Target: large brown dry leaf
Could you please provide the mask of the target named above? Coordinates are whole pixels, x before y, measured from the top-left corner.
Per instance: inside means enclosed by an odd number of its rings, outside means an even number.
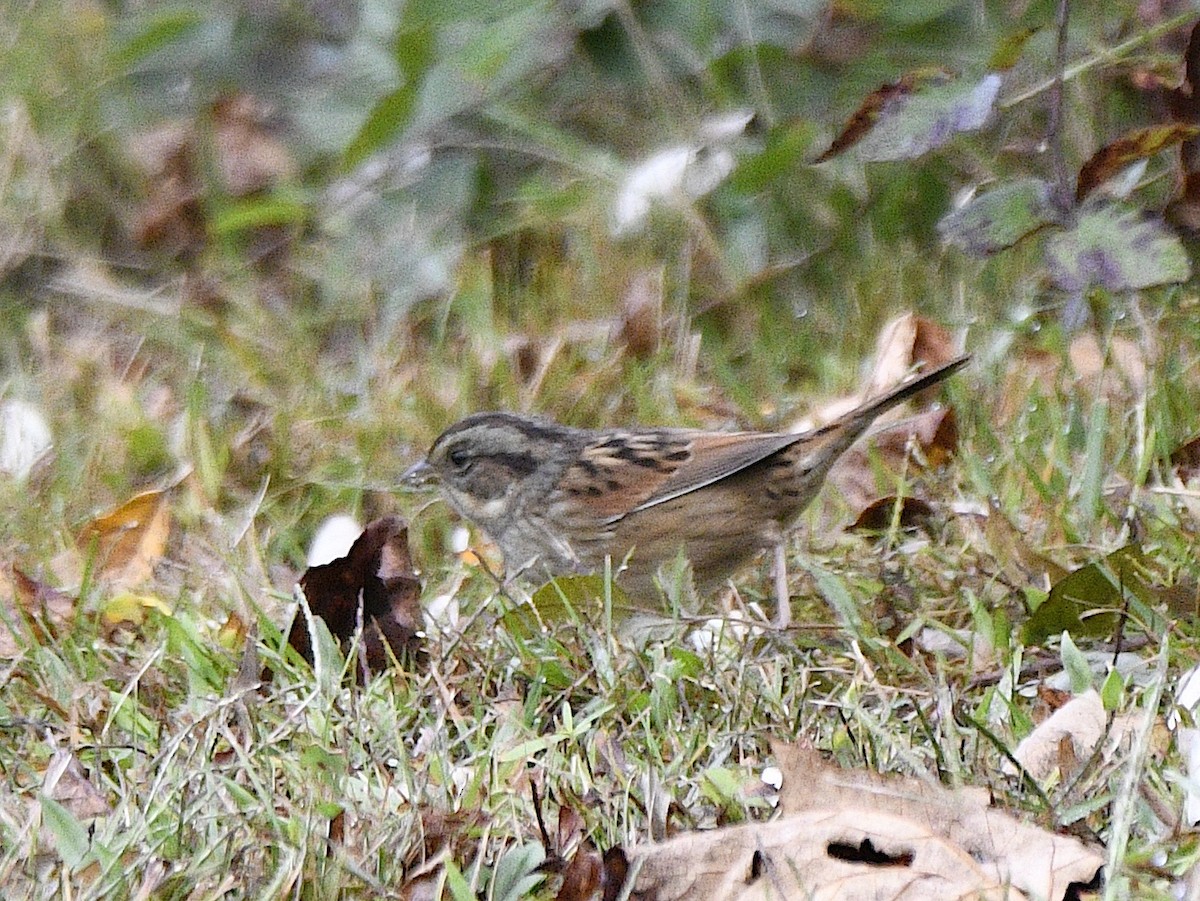
[[[997,880],[961,849],[937,834],[932,826],[870,807],[822,807],[783,817],[779,820],[681,836],[663,844],[642,846],[626,851],[635,880],[630,898],[681,901],[728,901],[770,898],[785,901],[839,901],[862,899],[921,901],[960,901],[967,898],[1021,901],[1027,896]]]
[[[115,509],[98,517],[83,527],[76,542],[86,554],[95,550],[97,571],[101,578],[113,587],[128,588],[147,582],[166,548],[171,523],[168,493],[162,490],[153,490],[138,494]]]
[[[392,516],[372,521],[352,546],[347,556],[307,570],[300,583],[312,613],[324,620],[332,635],[346,645],[362,623],[366,667],[371,672],[382,672],[389,664],[389,653],[402,661],[409,660],[420,651],[420,583],[413,570],[408,544],[407,526],[403,518]],[[289,636],[289,642],[306,660],[313,661],[313,654],[308,624],[302,612],[297,612]]]
[[[1059,835],[1022,822],[1008,814],[990,807],[990,792],[981,788],[947,789],[939,785],[911,778],[884,776],[868,771],[847,771],[825,762],[818,752],[777,743],[772,747],[785,776],[779,805],[789,815],[803,811],[857,809],[871,812],[863,822],[872,824],[875,814],[893,816],[912,822],[946,840],[978,864],[993,885],[1009,884],[1035,898],[1062,899],[1071,883],[1089,884],[1103,863],[1103,855],[1074,838]]]

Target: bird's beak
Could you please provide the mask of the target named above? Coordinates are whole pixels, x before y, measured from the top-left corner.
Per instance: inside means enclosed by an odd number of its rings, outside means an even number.
[[[427,460],[421,460],[405,471],[401,477],[401,484],[407,488],[420,488],[428,486],[436,481],[436,473]]]

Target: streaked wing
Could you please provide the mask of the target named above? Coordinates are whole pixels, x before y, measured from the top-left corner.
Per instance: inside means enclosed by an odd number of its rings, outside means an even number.
[[[691,432],[690,456],[629,512],[645,509],[711,485],[761,461],[782,449],[804,439],[804,435],[774,433],[720,433]]]
[[[578,460],[567,469],[556,487],[596,517],[615,520],[638,508],[651,498],[683,468],[688,466],[693,456],[692,445],[704,433],[697,431],[665,429],[650,431],[617,431],[605,433],[583,449]]]
[[[579,460],[569,467],[556,486],[579,508],[585,508],[588,515],[614,523],[621,518],[709,486],[753,466],[781,450],[802,441],[806,446],[803,460],[793,461],[798,466],[823,464],[815,473],[818,480],[835,460],[867,428],[877,415],[963,367],[970,358],[962,357],[870,399],[842,417],[814,431],[799,434],[760,432],[725,433],[674,429],[602,432],[580,452]]]
[[[605,435],[582,450],[579,460],[568,469],[558,484],[559,489],[587,507],[595,516],[614,520],[703,488],[744,469],[799,440],[803,436],[771,433],[715,433],[696,430],[665,429],[645,432],[620,431]]]

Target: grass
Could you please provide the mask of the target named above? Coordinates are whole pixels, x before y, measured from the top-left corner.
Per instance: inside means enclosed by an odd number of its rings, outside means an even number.
[[[934,220],[959,172],[943,160],[854,172],[853,167],[736,173],[742,187],[652,224],[644,238],[616,242],[607,231],[605,197],[579,159],[565,187],[550,175],[511,198],[497,170],[498,235],[449,258],[449,287],[415,301],[386,295],[379,272],[396,248],[373,242],[395,222],[312,220],[285,237],[283,265],[253,257],[251,238],[215,233],[185,261],[127,247],[129,185],[148,181],[104,160],[152,109],[93,102],[109,78],[99,44],[109,22],[33,4],[3,51],[8,92],[32,99],[20,136],[0,146],[0,199],[17,251],[0,276],[0,396],[33,402],[49,420],[55,448],[25,481],[0,476],[0,604],[20,647],[0,665],[0,875],[6,898],[279,899],[554,896],[556,885],[536,864],[560,851],[559,811],[576,812],[599,849],[772,816],[772,793],[761,780],[776,741],[811,743],[844,765],[990,787],[998,802],[1040,825],[1104,839],[1111,854],[1105,897],[1198,898],[1200,842],[1178,823],[1185,790],[1184,755],[1166,726],[1177,678],[1200,660],[1196,631],[1200,505],[1168,460],[1200,420],[1195,286],[1130,298],[1094,297],[1089,327],[1066,333],[1037,252],[1020,248],[977,266],[932,250]],[[859,387],[879,327],[910,307],[962,335],[976,362],[946,386],[960,430],[954,453],[934,471],[909,464],[901,483],[936,508],[923,532],[849,533],[854,512],[831,490],[814,503],[789,547],[794,628],[782,635],[762,625],[771,585],[764,563],[740,575],[738,616],[677,618],[650,637],[631,638],[593,588],[541,589],[542,622],[515,613],[491,576],[450,552],[453,523],[443,505],[396,490],[400,474],[450,421],[485,407],[542,412],[576,425],[658,423],[726,428],[784,426],[820,399]],[[358,683],[327,635],[312,669],[283,647],[306,551],[322,519],[337,512],[368,518],[404,513],[427,604],[450,599],[450,612],[427,629],[428,663]],[[1095,636],[1025,647],[1021,629],[1060,573],[1079,569],[1130,543],[1142,547],[1148,595],[1123,626],[1135,649],[1114,678]],[[1091,680],[1126,738],[1038,782],[1004,773],[1014,748],[1049,711],[1051,692]],[[168,491],[172,528],[147,580],[121,586],[80,535],[88,521],[151,486]],[[10,564],[68,595],[72,614],[27,623],[13,613]],[[663,273],[662,309],[635,348],[618,338],[632,280]],[[734,237],[787,263],[763,282],[742,271]],[[463,187],[447,169],[420,240],[457,220],[439,205]],[[37,58],[66,26],[101,57]],[[963,655],[922,650],[930,633],[965,644]],[[897,479],[874,459],[880,497],[897,493]],[[816,127],[799,123],[787,142],[817,144]],[[990,172],[989,152],[961,168]],[[140,74],[162,77],[151,51]],[[604,98],[590,115],[611,128]],[[782,243],[753,243],[759,225]]]
[[[831,494],[817,502],[794,546],[795,631],[782,635],[757,628],[695,644],[686,621],[641,645],[609,629],[601,606],[583,606],[542,630],[513,620],[490,578],[448,555],[446,510],[386,489],[444,422],[482,402],[476,385],[490,383],[488,403],[519,404],[520,380],[498,348],[512,331],[479,297],[455,297],[418,370],[396,335],[353,356],[338,347],[304,347],[311,328],[250,312],[221,325],[168,318],[157,338],[134,340],[127,314],[98,300],[67,317],[55,312],[44,353],[64,362],[54,373],[30,361],[15,385],[42,401],[57,437],[55,456],[28,487],[8,486],[6,545],[16,563],[68,588],[84,575],[76,619],[48,642],[33,639],[0,671],[0,764],[5,772],[0,875],[9,897],[395,897],[428,859],[456,865],[428,870],[450,895],[520,885],[538,856],[537,808],[552,825],[559,807],[580,811],[586,832],[600,848],[770,815],[759,777],[771,758],[768,739],[811,742],[845,765],[938,776],[951,783],[984,784],[1028,818],[1128,842],[1113,872],[1140,897],[1168,897],[1172,874],[1189,868],[1198,846],[1161,817],[1180,809],[1180,756],[1162,729],[1164,680],[1121,682],[1111,713],[1137,717],[1152,703],[1146,753],[1105,752],[1038,788],[1001,774],[1001,764],[1040,714],[1032,690],[1042,679],[1014,677],[1031,653],[1013,629],[1039,591],[1029,560],[1041,553],[1070,570],[1139,535],[1157,569],[1159,598],[1195,592],[1189,501],[1133,481],[1144,470],[1162,471],[1160,450],[1190,412],[1184,392],[1155,389],[1174,363],[1152,367],[1145,397],[1128,395],[1108,367],[1106,402],[1062,383],[1023,383],[1019,365],[987,358],[950,387],[963,437],[942,472],[909,477],[946,512],[926,537],[891,531],[873,539],[839,531],[847,512]],[[365,516],[396,508],[409,514],[429,597],[454,589],[459,625],[428,634],[429,667],[352,686],[332,645],[313,672],[280,651],[302,548],[322,515],[346,509]],[[114,593],[72,545],[81,521],[183,463],[189,471],[173,490],[174,531],[148,591],[172,607],[137,625],[106,629],[102,616]],[[578,421],[662,408],[666,420],[694,421],[705,414],[669,402],[696,396],[719,360],[672,383],[672,361],[582,364],[601,342],[559,350],[534,404]],[[993,639],[998,679],[971,687],[972,661],[914,652],[907,642],[924,626],[978,631]],[[72,814],[72,800],[35,804],[56,751],[70,751],[109,812],[95,819]],[[1060,362],[1056,336],[1010,334],[1004,359]],[[1168,681],[1198,658],[1194,638],[1177,625],[1163,651]],[[245,654],[256,654],[276,675],[261,691],[237,676]],[[738,580],[745,601],[765,601],[770,583],[763,566]],[[273,353],[282,346],[303,366],[282,366]],[[1003,515],[1017,526],[1004,533],[986,523]],[[231,611],[258,631],[244,640]],[[1141,655],[1152,663],[1160,634]]]

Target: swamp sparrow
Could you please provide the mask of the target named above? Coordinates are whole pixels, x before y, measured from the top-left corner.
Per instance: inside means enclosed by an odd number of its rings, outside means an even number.
[[[709,592],[760,551],[774,546],[780,624],[786,624],[788,613],[787,577],[783,565],[784,535],[818,491],[833,463],[852,445],[878,415],[959,370],[969,358],[962,357],[892,388],[828,424],[803,433],[725,432],[668,428],[582,429],[506,412],[481,412],[462,419],[437,437],[426,458],[405,472],[404,481],[410,487],[436,481],[452,507],[483,530],[500,547],[509,574],[542,567],[550,575],[602,570],[610,556],[618,584],[634,598],[653,599],[658,567],[675,559],[681,549],[692,564],[697,590]]]

